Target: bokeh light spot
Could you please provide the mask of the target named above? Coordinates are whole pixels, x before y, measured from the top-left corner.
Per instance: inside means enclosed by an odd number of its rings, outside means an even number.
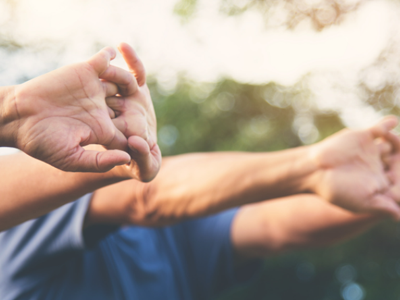
[[[364,299],[365,293],[363,289],[359,284],[355,283],[350,283],[345,286],[342,291],[342,296],[344,300],[360,300]]]
[[[177,128],[175,126],[171,125],[165,125],[159,130],[158,135],[159,141],[163,144],[167,146],[171,146],[174,145],[179,136],[179,132]]]

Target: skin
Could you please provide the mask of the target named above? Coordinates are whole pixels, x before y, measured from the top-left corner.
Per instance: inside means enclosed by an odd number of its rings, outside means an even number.
[[[161,152],[157,142],[157,129],[156,118],[154,109],[149,90],[146,83],[146,76],[144,67],[141,61],[132,48],[127,44],[121,43],[118,48],[128,66],[129,71],[132,75],[132,83],[119,91],[118,95],[111,96],[106,98],[106,103],[112,110],[112,120],[116,128],[128,138],[128,152],[132,159],[126,167],[126,172],[130,177],[133,173],[135,178],[146,182],[153,179],[159,171],[161,164]],[[124,71],[113,67],[111,67],[104,73],[113,80],[119,77],[118,73]]]
[[[64,172],[38,160],[33,159],[29,156],[23,153],[18,153],[12,155],[4,156],[0,156],[0,164],[2,167],[0,188],[0,192],[7,201],[0,201],[0,231],[10,228],[26,221],[43,215],[90,192],[102,187],[127,179],[126,174],[126,166],[118,166],[107,172],[103,173],[82,173]],[[20,187],[23,182],[23,188]]]
[[[0,88],[0,145],[15,147],[32,156],[64,171],[87,172],[105,172],[117,165],[129,164],[136,169],[135,174],[136,178],[147,181],[152,179],[158,172],[161,159],[155,136],[156,132],[155,114],[147,87],[141,78],[139,86],[134,75],[144,77],[144,70],[140,60],[129,45],[121,44],[120,49],[132,73],[109,65],[116,55],[115,50],[109,47],[103,49],[85,62],[69,65],[38,77],[20,85]],[[130,104],[124,105],[118,115],[108,107],[106,102],[117,97]],[[128,117],[135,119],[128,132],[122,125]],[[89,149],[83,147],[90,144],[99,144],[110,150]],[[149,151],[146,146],[151,150],[153,160],[149,162]],[[131,157],[136,161],[134,166]]]
[[[393,162],[400,149],[399,144],[399,138],[388,131],[397,124],[397,119],[393,117],[388,117],[367,130],[344,130],[315,145],[315,157],[318,161],[319,171],[314,174],[317,178],[313,178],[320,182],[313,191],[318,195],[336,205],[351,211],[363,213],[378,212],[389,213],[395,220],[399,220],[399,208],[396,201],[397,195],[390,193],[396,185],[390,174],[398,168]],[[382,142],[381,138],[385,138],[389,143]],[[392,159],[392,164],[388,163]]]
[[[396,187],[395,182],[390,180],[388,175],[391,171],[385,163],[389,158],[393,160],[397,157],[398,138],[389,132],[397,123],[394,118],[386,118],[371,128],[363,130],[345,130],[315,145],[271,153],[255,153],[225,152],[188,154],[165,158],[159,174],[152,183],[144,184],[133,181],[125,182],[96,191],[88,215],[87,224],[106,222],[118,224],[138,224],[146,226],[164,226],[188,218],[204,216],[229,208],[302,193],[314,193],[327,202],[358,213],[370,213],[392,217],[397,220],[399,216],[399,207],[396,201],[398,196],[392,192]],[[386,137],[389,142],[382,142],[377,137]]]
[[[135,181],[127,181],[97,190],[94,194],[85,221],[85,226],[102,223],[125,225],[130,224],[137,224],[149,226],[160,226],[173,223],[188,218],[208,215],[229,207],[239,206],[245,203],[256,202],[242,206],[232,222],[231,237],[237,265],[250,259],[267,257],[291,251],[329,246],[344,241],[362,233],[389,216],[397,218],[396,210],[397,204],[400,200],[400,157],[397,138],[385,131],[396,123],[387,119],[370,129],[358,131],[345,130],[317,145],[305,148],[305,152],[291,153],[284,156],[280,153],[274,157],[269,154],[227,153],[214,153],[182,155],[165,159],[159,175],[155,181],[146,184]],[[312,184],[317,177],[321,181],[312,189],[307,183],[303,186],[330,196],[329,200],[315,194],[298,194],[287,197],[257,202],[257,198],[267,199],[295,192],[296,188],[303,185],[295,181],[286,181],[286,185],[279,187],[279,174],[271,163],[268,168],[263,162],[272,160],[278,165],[283,164],[279,158],[287,160],[293,155],[307,156],[307,152],[322,167],[308,177]],[[275,176],[274,187],[263,190],[257,188],[257,173],[267,167]],[[384,190],[383,197],[369,188],[374,180],[381,182]],[[384,136],[392,143],[391,145],[375,137]],[[350,212],[331,203],[339,204],[358,213]],[[290,161],[290,172],[296,171],[295,164]],[[267,183],[268,174],[264,173],[263,180]],[[363,175],[361,183],[357,177]],[[251,164],[253,158],[257,164]],[[365,202],[365,197],[372,200]],[[395,209],[391,211],[392,203]]]
[[[141,183],[136,180],[121,181],[134,178],[143,180],[154,177],[151,173],[141,177],[140,172],[141,167],[158,171],[160,154],[155,142],[155,118],[144,77],[144,69],[131,48],[124,43],[119,47],[132,73],[126,76],[123,70],[109,66],[100,82],[114,88],[110,83],[121,77],[125,78],[106,100],[111,109],[108,113],[117,129],[128,138],[128,148],[132,156],[137,155],[137,161],[123,166],[118,166],[103,174],[63,172],[23,154],[0,158],[0,162],[4,168],[1,177],[0,193],[9,200],[0,204],[0,230],[7,229],[24,221],[44,214],[89,192],[96,190],[86,217],[86,226],[98,223],[135,224],[150,226],[160,226],[173,223],[188,218],[208,215],[229,208],[302,193],[315,193],[319,200],[350,209],[355,212],[372,213],[378,216],[390,216],[396,219],[400,218],[400,210],[396,202],[395,180],[397,175],[389,163],[395,163],[399,147],[399,139],[389,131],[397,125],[396,118],[387,118],[367,130],[345,130],[316,145],[272,153],[215,153],[182,155],[165,159],[160,175],[150,183]],[[240,238],[261,226],[267,215],[260,214],[256,228],[245,229],[241,235],[238,230],[233,229],[232,238],[239,254],[245,249],[250,252],[264,244],[269,235],[259,235],[254,241]],[[320,231],[321,226],[327,228],[370,226],[362,220],[345,217],[324,221],[312,223],[304,232]],[[246,228],[241,224],[250,223],[252,217],[251,208],[244,206],[234,223],[233,228]],[[298,201],[305,202],[310,200],[298,196]],[[257,211],[270,211],[260,206]],[[284,245],[291,243],[282,241],[278,243]],[[20,189],[21,182],[24,182],[24,189]],[[143,164],[137,163],[142,159]]]
[[[0,230],[4,230],[27,220],[44,214],[89,192],[95,192],[86,221],[87,226],[97,223],[136,224],[151,226],[161,226],[174,223],[187,218],[210,215],[229,208],[302,193],[315,193],[327,202],[352,208],[356,212],[372,213],[397,218],[399,210],[393,190],[396,184],[384,176],[394,171],[389,168],[386,162],[397,158],[397,137],[391,135],[390,130],[397,124],[393,117],[382,121],[370,129],[356,131],[346,130],[326,140],[314,145],[270,153],[246,153],[234,152],[200,153],[181,155],[164,159],[159,175],[151,183],[142,183],[136,180],[128,180],[136,177],[130,166],[118,166],[107,172],[101,174],[89,173],[69,173],[61,171],[21,153],[0,158],[2,167],[0,192],[8,201],[0,202]],[[365,184],[360,184],[357,175],[361,168]],[[349,137],[356,142],[343,144],[343,140]],[[341,145],[333,154],[330,150],[336,145]],[[329,166],[325,165],[325,160],[336,163]],[[387,138],[386,142],[379,142],[379,138]],[[24,189],[19,188],[24,181]],[[347,202],[343,203],[344,196]]]
[[[150,183],[144,183],[128,179],[126,166],[119,166],[103,174],[89,173],[70,173],[61,171],[21,153],[0,158],[0,163],[3,167],[1,178],[0,193],[9,200],[0,202],[0,230],[4,230],[26,220],[46,213],[91,191],[95,191],[85,219],[85,227],[100,223],[119,224],[137,224],[149,226],[161,226],[197,216],[205,216],[231,207],[243,206],[233,221],[231,236],[238,263],[251,258],[272,255],[291,250],[328,245],[338,242],[360,233],[387,216],[397,217],[397,210],[391,210],[392,200],[395,205],[398,186],[394,180],[400,171],[397,138],[389,134],[389,130],[397,123],[390,118],[382,121],[370,129],[355,131],[346,130],[316,145],[272,153],[204,153],[181,155],[165,159],[158,177]],[[371,213],[358,215],[340,209],[331,203],[342,204],[341,196],[347,198],[346,206],[355,208],[354,211]],[[366,173],[364,185],[358,185],[357,173],[359,168]],[[323,191],[329,198],[313,195],[297,195],[301,193]],[[384,202],[365,201],[365,197],[375,198],[378,192]],[[287,199],[270,200],[289,195],[295,195]],[[380,176],[385,174],[392,179],[385,181]],[[390,142],[382,142],[379,138],[385,138]],[[350,137],[352,142],[342,143]],[[24,189],[19,188],[24,181]],[[377,190],[371,189],[374,183]],[[341,185],[332,184],[339,181]]]
[[[233,220],[231,231],[231,238],[235,254],[236,261],[238,265],[250,259],[269,257],[292,251],[325,247],[345,241],[364,232],[384,219],[383,215],[369,214],[355,214],[325,202],[317,196],[304,194],[243,206]]]
[[[97,82],[110,90],[109,94],[112,99],[106,98],[107,103],[117,98],[122,107],[107,108],[107,113],[117,128],[120,123],[127,123],[129,131],[120,130],[128,135],[126,151],[130,151],[132,159],[128,163],[115,167],[105,173],[79,173],[65,172],[21,153],[14,155],[0,157],[0,161],[5,171],[0,176],[4,180],[0,186],[0,190],[9,201],[3,201],[0,205],[0,231],[9,228],[30,219],[38,217],[101,187],[125,180],[130,179],[149,181],[157,174],[161,164],[161,154],[156,141],[156,126],[155,115],[150,95],[145,80],[144,68],[140,60],[132,48],[126,44],[120,44],[120,50],[127,62],[130,72],[121,69],[110,65],[102,76],[105,80]],[[104,147],[97,145],[90,145],[85,147],[85,152],[99,153],[99,157],[108,152]],[[18,188],[16,184],[18,180],[23,180],[25,189]],[[109,84],[118,80],[120,85]],[[28,191],[29,187],[35,190]]]

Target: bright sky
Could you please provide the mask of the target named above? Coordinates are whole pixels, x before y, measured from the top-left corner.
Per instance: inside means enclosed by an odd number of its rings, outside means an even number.
[[[55,0],[21,0],[17,16],[13,21],[16,26],[16,34],[21,41],[52,40],[66,46],[69,53],[63,57],[62,63],[67,63],[85,58],[93,52],[93,44],[116,45],[121,41],[133,43],[144,61],[149,73],[159,74],[159,76],[170,77],[177,71],[183,71],[195,80],[212,81],[222,76],[228,76],[243,82],[265,83],[272,80],[287,85],[293,84],[310,71],[317,70],[359,70],[371,63],[385,46],[391,33],[392,24],[398,12],[398,8],[394,9],[392,3],[384,1],[373,1],[361,8],[356,14],[352,14],[344,24],[332,27],[321,32],[316,32],[304,25],[293,31],[266,29],[259,14],[250,11],[239,17],[225,17],[218,13],[217,1],[200,1],[199,13],[187,24],[182,26],[178,17],[172,14],[173,8],[177,0],[154,0],[150,1],[130,0],[111,1],[99,0],[73,0],[69,1]]]

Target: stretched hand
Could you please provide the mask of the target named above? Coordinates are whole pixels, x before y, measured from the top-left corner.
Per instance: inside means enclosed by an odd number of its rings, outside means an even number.
[[[400,210],[393,193],[388,192],[393,188],[393,183],[390,179],[387,162],[392,156],[398,164],[400,160],[398,153],[399,149],[399,138],[390,132],[397,124],[397,119],[393,117],[387,117],[371,128],[364,130],[344,130],[311,147],[315,159],[321,170],[315,174],[314,179],[316,183],[315,192],[332,203],[355,212],[381,213],[392,216],[395,220],[400,220]]]
[[[104,172],[118,165],[127,163],[131,160],[129,154],[123,151],[127,146],[127,139],[114,125],[109,116],[109,109],[106,104],[105,97],[115,95],[118,91],[117,85],[123,85],[128,72],[112,76],[107,72],[110,62],[116,55],[115,50],[111,48],[105,48],[92,57],[88,61],[71,65],[58,69],[15,87],[15,94],[14,101],[10,106],[14,108],[15,120],[12,125],[12,146],[17,147],[28,154],[63,170],[70,171]],[[109,149],[122,149],[103,151],[86,150],[82,147],[89,144],[100,144],[105,146]],[[101,78],[108,81],[100,81]]]
[[[125,60],[129,68],[131,74],[127,76],[124,85],[120,85],[118,95],[111,96],[106,99],[107,104],[112,110],[112,114],[113,122],[117,129],[123,133],[128,139],[128,152],[132,159],[129,165],[125,166],[126,171],[134,178],[144,181],[149,181],[153,179],[159,171],[161,164],[161,152],[157,143],[157,129],[155,112],[147,84],[145,70],[141,61],[132,48],[127,44],[121,42],[119,49]],[[127,72],[111,65],[104,74],[112,80],[121,76],[120,73]]]

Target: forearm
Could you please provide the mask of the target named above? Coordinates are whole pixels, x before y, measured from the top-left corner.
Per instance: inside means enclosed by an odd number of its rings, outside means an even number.
[[[154,226],[169,224],[186,218],[203,216],[241,205],[308,191],[308,177],[314,172],[315,168],[308,156],[308,147],[301,148],[273,153],[242,153],[228,152],[181,155],[164,159],[160,172],[154,180],[147,184],[131,181],[122,183],[96,192],[96,198],[93,202],[93,219],[117,222],[126,222]]]
[[[105,173],[76,173],[64,172],[40,161],[34,159],[22,153],[5,156],[0,156],[0,163],[2,171],[0,175],[0,193],[2,196],[0,203],[0,231],[4,230],[27,220],[38,217],[80,197],[85,194],[107,185],[123,180],[127,179],[127,177],[119,173],[117,167],[110,171]]]
[[[380,215],[357,215],[327,203],[313,195],[297,195],[282,199],[249,205],[241,208],[234,220],[231,233],[233,244],[239,259],[261,257],[279,254],[290,251],[328,246],[347,240],[363,232],[383,219]]]
[[[7,86],[5,87],[0,87],[0,146],[11,146],[9,147],[15,146],[15,135],[17,127],[16,123],[18,119],[18,115],[15,109],[15,86]]]
[[[218,212],[229,208],[273,198],[309,191],[308,178],[316,169],[308,155],[308,147],[294,149],[272,153],[251,153],[229,152],[194,154],[190,154],[173,157],[166,159],[159,175],[147,188],[144,195],[148,218],[179,220],[186,217],[196,217]]]

